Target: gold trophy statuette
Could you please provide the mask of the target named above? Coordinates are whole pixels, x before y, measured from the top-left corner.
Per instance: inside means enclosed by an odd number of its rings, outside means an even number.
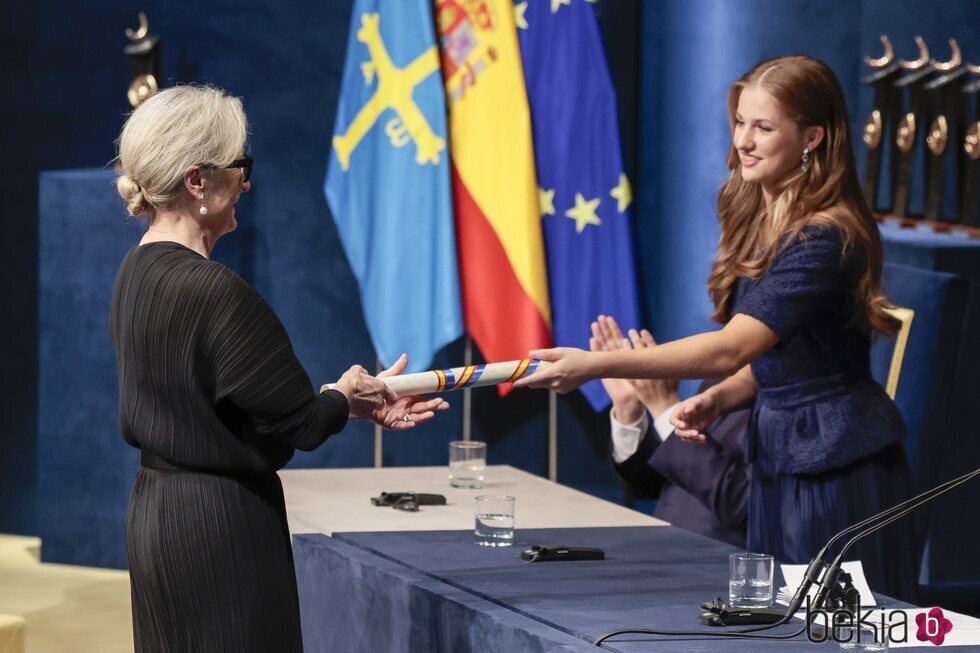
[[[130,41],[123,51],[131,58],[132,79],[127,92],[127,97],[130,105],[134,108],[159,89],[158,79],[159,75],[161,42],[157,36],[149,34],[147,17],[143,11],[138,13],[139,27],[134,30],[128,27],[125,32]]]
[[[972,124],[968,130],[964,142],[964,150],[971,160],[975,160],[980,159],[980,121]]]
[[[933,155],[938,156],[944,152],[948,138],[948,125],[945,116],[940,115],[935,118],[932,124],[926,140],[928,146]]]
[[[878,109],[874,109],[869,116],[865,124],[863,132],[863,140],[870,149],[875,149],[880,145],[883,127],[881,113]]]
[[[897,131],[896,144],[902,152],[908,152],[913,148],[914,144],[916,128],[916,121],[914,113],[909,112],[901,120]]]

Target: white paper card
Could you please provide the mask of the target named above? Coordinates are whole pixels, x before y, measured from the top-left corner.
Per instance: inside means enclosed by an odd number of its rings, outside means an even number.
[[[861,605],[865,608],[874,607],[876,600],[865,577],[861,560],[842,562],[842,571],[851,575],[853,586],[860,592]],[[787,605],[802,582],[808,565],[780,564],[786,585],[777,592],[777,602]],[[807,594],[812,601],[820,585],[814,585]],[[807,604],[804,598],[803,609]]]

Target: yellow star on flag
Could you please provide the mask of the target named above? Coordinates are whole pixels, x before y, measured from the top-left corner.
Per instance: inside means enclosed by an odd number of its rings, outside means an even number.
[[[555,191],[554,189],[546,190],[539,187],[539,200],[540,212],[542,216],[547,215],[555,215],[555,210],[553,202]]]
[[[566,216],[576,221],[576,232],[580,233],[589,225],[601,226],[601,221],[595,212],[600,203],[600,199],[596,198],[592,200],[585,200],[581,193],[576,193],[575,200],[575,207],[565,212]]]
[[[514,6],[515,16],[515,23],[518,29],[528,29],[528,24],[526,20],[526,11],[528,7],[528,2],[520,2]]]
[[[632,200],[631,186],[626,175],[621,172],[618,185],[611,190],[610,195],[617,200],[617,208],[618,212],[623,213],[630,204]]]
[[[560,6],[565,5],[570,5],[571,0],[551,0],[551,9],[552,13],[556,13],[560,7]]]

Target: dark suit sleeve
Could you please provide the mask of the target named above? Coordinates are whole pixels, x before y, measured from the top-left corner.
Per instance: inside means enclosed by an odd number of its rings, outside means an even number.
[[[622,463],[614,463],[615,469],[620,476],[640,498],[649,499],[658,497],[664,484],[664,477],[651,466],[651,460],[655,452],[661,444],[659,438],[648,430],[641,439],[636,452]]]
[[[747,511],[750,476],[749,468],[740,449],[727,449],[717,442],[709,438],[707,443],[700,445],[690,444],[674,435],[659,445],[648,462],[658,476],[665,477],[692,495],[709,510],[722,525],[729,529],[743,529],[747,522]]]

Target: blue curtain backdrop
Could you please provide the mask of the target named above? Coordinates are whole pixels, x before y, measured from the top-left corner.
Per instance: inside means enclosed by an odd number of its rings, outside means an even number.
[[[3,276],[1,300],[9,316],[0,325],[3,407],[0,418],[0,531],[45,532],[57,524],[40,524],[36,502],[38,469],[68,460],[89,473],[131,478],[134,469],[101,466],[98,452],[72,424],[70,401],[86,402],[85,388],[58,403],[46,402],[44,420],[38,420],[38,396],[57,396],[56,388],[38,382],[38,360],[55,353],[38,347],[38,173],[43,170],[102,166],[108,162],[125,113],[129,66],[122,52],[125,28],[135,26],[137,10],[147,11],[151,31],[164,37],[163,68],[166,84],[195,81],[217,84],[243,97],[251,121],[255,187],[241,206],[242,227],[219,244],[217,256],[243,274],[268,300],[288,329],[296,350],[315,383],[333,379],[354,362],[371,365],[374,357],[354,283],[321,191],[342,71],[351,1],[304,3],[293,0],[230,0],[190,5],[169,0],[64,2],[41,1],[5,4],[0,27],[4,56],[0,62],[0,181]],[[870,104],[870,93],[858,83],[867,70],[859,57],[879,52],[878,33],[889,33],[900,56],[913,56],[911,36],[922,33],[939,57],[947,56],[945,39],[956,35],[968,60],[980,60],[980,4],[976,0],[823,2],[800,0],[667,0],[644,2],[602,0],[598,5],[612,75],[619,95],[624,155],[636,196],[636,245],[644,316],[659,339],[669,340],[710,328],[705,283],[716,240],[715,193],[723,178],[728,136],[724,97],[728,84],[761,58],[800,52],[825,59],[842,79],[857,130]],[[516,393],[503,400],[490,391],[474,393],[474,437],[490,441],[490,463],[509,463],[539,474],[546,473],[547,398],[544,393]],[[594,414],[576,394],[559,401],[559,481],[612,498],[622,498],[608,459],[607,416]],[[385,435],[384,464],[445,464],[447,441],[461,435],[461,397],[454,397],[454,411],[408,435]],[[357,423],[318,451],[297,456],[296,466],[369,466],[372,462],[371,426]],[[111,255],[99,232],[69,220],[66,234],[99,256]],[[92,484],[85,502],[112,502],[125,482]],[[45,495],[76,501],[57,475],[45,474]],[[463,349],[458,342],[439,355],[439,365],[460,364]],[[115,414],[106,414],[95,428],[111,435],[119,433]],[[38,423],[57,434],[39,446]],[[103,328],[104,315],[88,315],[87,328]],[[91,386],[109,387],[111,377]]]

